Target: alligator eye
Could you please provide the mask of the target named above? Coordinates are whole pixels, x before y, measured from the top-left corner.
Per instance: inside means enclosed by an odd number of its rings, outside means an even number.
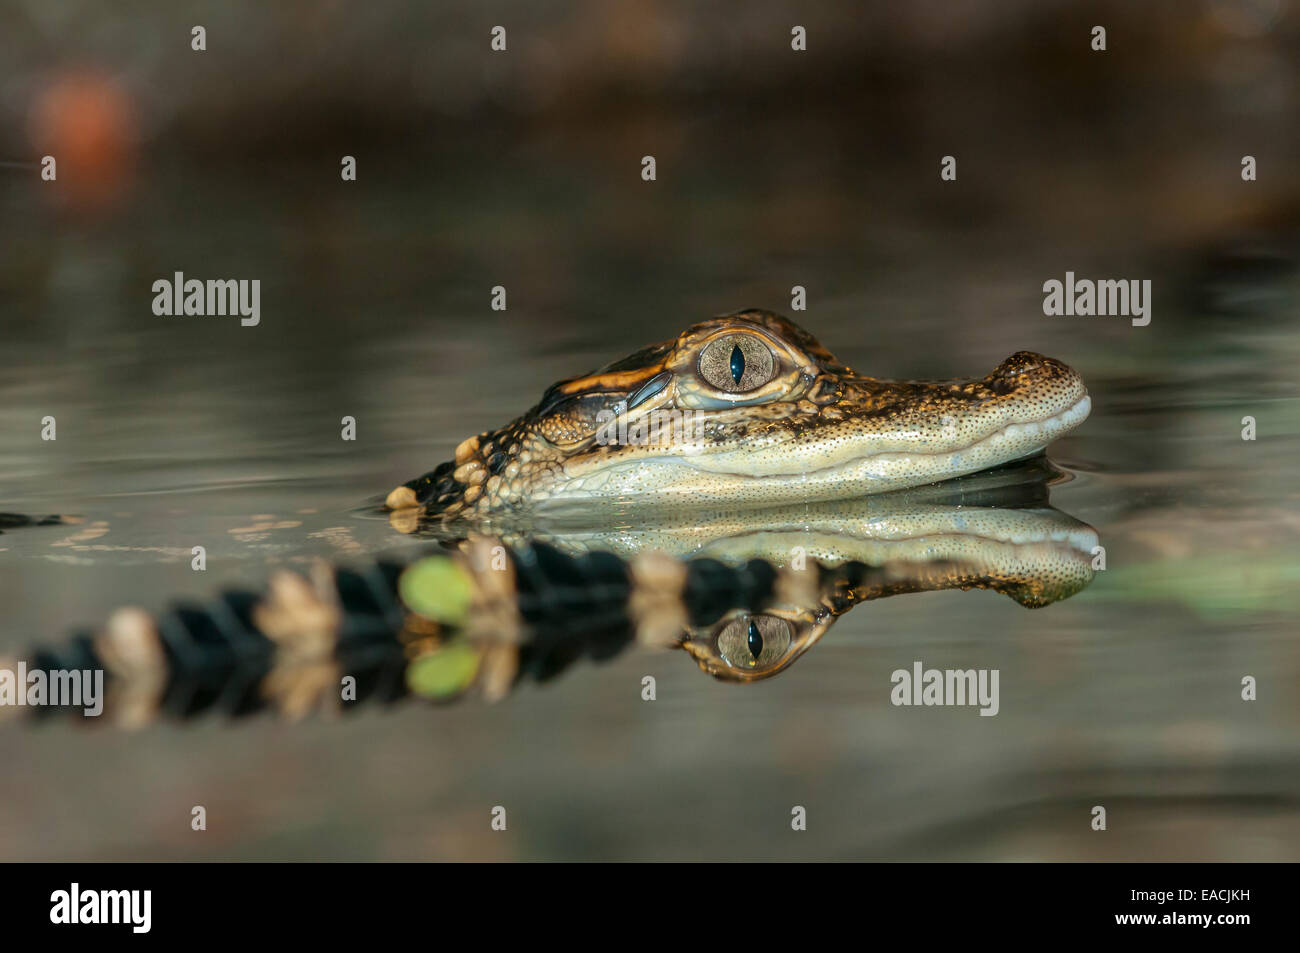
[[[771,349],[759,336],[752,334],[733,334],[713,339],[701,350],[698,365],[699,375],[712,387],[728,393],[738,393],[751,391],[769,382],[775,374],[775,363]]]
[[[791,627],[787,620],[775,616],[756,615],[731,619],[717,634],[718,653],[730,667],[742,670],[760,670],[768,668],[782,660],[788,652],[792,638]]]

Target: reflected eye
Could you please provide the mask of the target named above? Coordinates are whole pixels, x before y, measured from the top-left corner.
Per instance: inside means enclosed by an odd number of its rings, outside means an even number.
[[[698,363],[699,374],[712,388],[731,393],[739,393],[753,390],[769,382],[775,374],[775,364],[771,349],[761,338],[753,334],[731,334],[712,340],[701,351]]]
[[[791,627],[787,620],[775,616],[758,615],[739,617],[728,622],[717,634],[718,653],[731,668],[754,670],[767,668],[781,661],[789,650],[792,638]]]

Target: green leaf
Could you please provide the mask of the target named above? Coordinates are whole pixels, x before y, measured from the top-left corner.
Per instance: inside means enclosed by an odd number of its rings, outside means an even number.
[[[422,616],[450,626],[459,626],[465,622],[470,607],[473,585],[472,577],[461,564],[447,556],[435,556],[419,560],[405,570],[399,580],[399,593],[402,600],[410,610]]]
[[[405,672],[407,687],[413,694],[432,699],[445,699],[456,696],[466,690],[473,682],[478,670],[480,659],[480,652],[464,641],[450,643],[429,654],[413,660],[408,666]]]

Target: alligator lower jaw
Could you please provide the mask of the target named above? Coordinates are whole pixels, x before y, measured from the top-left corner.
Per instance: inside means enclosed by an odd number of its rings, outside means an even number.
[[[797,502],[826,502],[936,483],[1032,455],[1083,422],[1092,406],[1086,393],[1073,404],[1050,417],[1013,423],[957,449],[896,449],[869,451],[826,466],[799,471],[760,474],[732,472],[725,463],[705,455],[654,458],[610,465],[588,475],[575,477],[557,487],[539,491],[526,507],[529,512],[548,516],[608,507],[623,509],[723,505],[759,507]]]

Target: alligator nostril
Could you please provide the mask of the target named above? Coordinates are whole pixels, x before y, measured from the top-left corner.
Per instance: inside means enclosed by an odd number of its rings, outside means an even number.
[[[1041,370],[1049,360],[1034,352],[1022,351],[1012,355],[1002,362],[994,371],[994,376],[1005,378],[1013,378]]]

